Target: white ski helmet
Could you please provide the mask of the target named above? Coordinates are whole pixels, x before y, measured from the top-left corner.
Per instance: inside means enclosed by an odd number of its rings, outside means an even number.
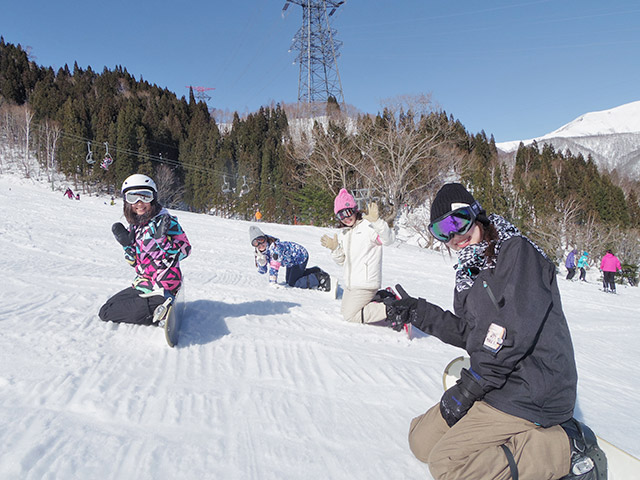
[[[145,175],[141,174],[134,174],[125,179],[122,185],[121,192],[124,194],[127,190],[136,189],[146,189],[151,190],[157,193],[157,188],[155,182],[149,177]]]

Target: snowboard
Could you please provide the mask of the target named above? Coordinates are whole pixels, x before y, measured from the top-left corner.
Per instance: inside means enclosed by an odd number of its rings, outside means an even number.
[[[330,276],[330,288],[329,292],[332,299],[337,299],[338,293],[338,278],[333,276]]]
[[[634,456],[611,443],[596,434],[599,448],[605,453],[607,458],[608,480],[625,480],[637,478],[640,467],[640,459]],[[445,368],[443,372],[443,386],[445,390],[453,386],[460,377],[462,369],[470,367],[470,358],[465,356],[459,356],[451,361]]]
[[[184,283],[182,287],[174,298],[170,306],[167,318],[165,320],[164,331],[166,340],[169,346],[173,348],[178,344],[180,328],[182,321],[184,306],[183,298],[184,294]]]
[[[178,342],[183,310],[181,302],[183,286],[175,296],[169,296],[162,305],[159,306],[154,313],[154,323],[163,328],[167,343],[170,347],[174,347]]]

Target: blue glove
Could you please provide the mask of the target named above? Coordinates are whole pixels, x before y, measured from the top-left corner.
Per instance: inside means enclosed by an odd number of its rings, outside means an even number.
[[[479,384],[474,376],[475,372],[462,368],[461,377],[454,386],[445,391],[440,402],[440,413],[450,428],[457,423],[467,412],[475,402],[483,397],[485,393],[483,387]]]

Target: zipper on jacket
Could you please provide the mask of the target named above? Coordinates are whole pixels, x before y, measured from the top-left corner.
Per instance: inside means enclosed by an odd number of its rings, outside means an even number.
[[[497,312],[501,312],[497,301],[490,287],[484,279],[483,282],[483,286],[487,292],[489,296],[497,311]]]

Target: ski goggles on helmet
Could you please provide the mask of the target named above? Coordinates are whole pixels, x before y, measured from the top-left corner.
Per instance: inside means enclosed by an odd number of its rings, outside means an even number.
[[[139,201],[141,201],[144,203],[151,203],[154,199],[154,193],[150,190],[145,189],[141,190],[128,190],[124,195],[126,202],[133,205]]]
[[[440,217],[429,224],[428,229],[432,236],[439,241],[446,243],[450,241],[456,234],[463,235],[467,233],[473,225],[478,215],[481,211],[481,206],[475,201],[472,205],[459,208]]]
[[[267,240],[266,236],[260,236],[251,241],[251,245],[254,247],[258,247],[257,246],[266,242]]]
[[[337,212],[336,216],[338,220],[342,221],[348,218],[356,213],[358,211],[354,208],[346,208]]]

